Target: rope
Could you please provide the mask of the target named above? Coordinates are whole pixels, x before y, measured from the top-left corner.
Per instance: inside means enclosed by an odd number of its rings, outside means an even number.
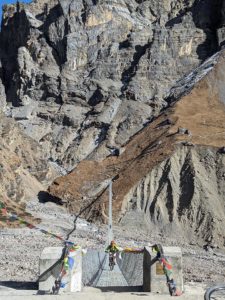
[[[5,216],[3,217],[8,217],[9,221],[13,222],[18,220],[19,224],[24,225],[30,229],[34,229],[39,231],[47,235],[55,238],[60,240],[65,243],[69,242],[68,241],[64,239],[64,238],[49,231],[43,229],[26,221],[18,216],[17,214],[8,212],[5,206],[1,201],[0,204],[0,215]]]
[[[106,190],[107,189],[107,185],[105,189],[103,189],[103,190],[95,199],[79,210],[81,211],[76,215],[75,216],[73,229],[69,231],[69,233],[67,235],[66,240],[69,240],[71,234],[75,232],[76,228],[76,223],[79,217],[88,209],[96,202],[99,200]]]

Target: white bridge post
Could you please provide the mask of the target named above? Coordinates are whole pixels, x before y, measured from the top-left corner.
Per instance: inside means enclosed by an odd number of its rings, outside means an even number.
[[[109,243],[113,240],[113,236],[112,221],[112,195],[113,197],[112,190],[112,179],[109,184],[109,215],[108,230],[108,244],[111,244]]]

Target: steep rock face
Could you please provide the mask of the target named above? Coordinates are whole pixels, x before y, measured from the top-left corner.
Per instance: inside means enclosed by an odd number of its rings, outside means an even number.
[[[1,193],[0,198],[1,202],[7,203],[7,207],[15,212],[20,212],[26,200],[37,195],[38,192],[44,189],[40,181],[46,180],[51,174],[50,170],[47,164],[44,160],[44,156],[39,145],[35,141],[24,135],[16,122],[11,119],[7,118],[1,113],[0,116],[0,171],[0,189]]]
[[[42,144],[47,156],[70,169],[86,157],[98,159],[104,158],[114,149],[118,148],[155,116],[169,104],[163,99],[175,82],[189,72],[217,50],[223,43],[224,1],[218,0],[195,1],[173,0],[148,1],[120,0],[107,1],[69,0],[37,0],[30,4],[21,4],[5,6],[1,37],[2,80],[5,86],[7,101],[12,104],[11,115],[23,125],[26,132]]]
[[[171,107],[164,112],[129,141],[123,145],[120,157],[109,157],[102,161],[84,160],[68,175],[55,180],[49,189],[52,194],[65,200],[72,211],[78,213],[82,212],[86,218],[97,219],[107,219],[107,202],[108,196],[107,187],[109,180],[119,174],[113,185],[113,209],[115,221],[126,221],[129,210],[136,209],[143,214],[142,219],[150,224],[149,228],[158,228],[164,232],[172,229],[182,236],[185,231],[185,236],[189,241],[193,239],[194,235],[201,241],[215,242],[223,247],[224,242],[224,218],[225,214],[224,199],[225,186],[224,181],[224,154],[223,147],[225,143],[224,129],[225,107],[225,95],[224,91],[225,73],[225,52],[221,51],[200,67],[186,77],[173,88],[167,99]],[[181,99],[174,104],[173,100],[182,95]]]

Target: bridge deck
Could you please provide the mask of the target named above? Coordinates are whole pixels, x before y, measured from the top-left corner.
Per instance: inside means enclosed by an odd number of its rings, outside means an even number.
[[[96,285],[96,287],[109,287],[124,286],[128,286],[128,284],[121,271],[118,265],[117,264],[115,265],[113,270],[111,272],[108,265],[108,261],[106,258],[103,268],[102,273]]]

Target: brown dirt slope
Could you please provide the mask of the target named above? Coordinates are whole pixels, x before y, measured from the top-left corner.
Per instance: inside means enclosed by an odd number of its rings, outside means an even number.
[[[170,130],[171,134],[177,132],[177,127],[181,127],[188,128],[191,132],[192,135],[190,139],[194,144],[219,147],[223,147],[225,144],[225,121],[224,123],[225,107],[225,52],[222,52],[220,59],[211,72],[202,80],[201,80],[189,94],[181,99],[172,109],[174,117],[178,118],[177,122]],[[183,139],[181,137],[177,139]]]
[[[109,179],[116,175],[120,175],[113,185],[113,192],[114,196],[113,203],[114,216],[117,221],[126,211],[129,193],[140,181],[144,177],[153,169],[172,155],[177,147],[185,147],[182,145],[201,145],[206,147],[211,146],[219,148],[225,145],[225,132],[224,128],[225,110],[225,103],[224,105],[225,93],[224,87],[225,79],[225,52],[221,52],[220,58],[217,64],[210,73],[197,83],[190,93],[182,98],[136,135],[124,146],[122,154],[118,157],[109,157],[102,161],[83,161],[69,174],[63,177],[57,178],[49,188],[50,193],[65,200],[72,211],[78,213],[86,207],[87,209],[83,211],[83,215],[87,218],[92,218],[101,217],[105,220],[107,205],[107,191],[105,190]],[[189,130],[189,134],[182,134],[177,132],[179,127],[185,128]],[[94,201],[96,205],[89,205],[93,203]]]
[[[57,178],[49,188],[50,193],[66,200],[71,209],[77,213],[82,209],[97,199],[98,205],[91,205],[85,212],[85,217],[99,215],[99,205],[101,205],[103,215],[105,203],[107,199],[107,192],[105,189],[109,182],[109,179],[119,174],[119,178],[115,181],[113,186],[114,200],[114,215],[119,217],[123,200],[126,195],[129,191],[146,173],[172,153],[173,149],[174,139],[173,135],[167,136],[168,126],[160,126],[160,123],[164,122],[166,118],[165,113],[163,115],[137,135],[126,145],[124,145],[124,152],[118,157],[109,157],[102,161],[82,161],[75,170],[66,176]]]
[[[41,148],[35,141],[23,134],[17,123],[11,119],[7,118],[1,114],[0,117],[0,188],[0,201],[4,203],[9,211],[19,214],[22,218],[25,214],[24,211],[25,201],[32,196],[36,196],[39,191],[44,189],[40,181],[47,177],[48,167],[42,156]],[[5,225],[4,217],[0,223],[1,225]]]

